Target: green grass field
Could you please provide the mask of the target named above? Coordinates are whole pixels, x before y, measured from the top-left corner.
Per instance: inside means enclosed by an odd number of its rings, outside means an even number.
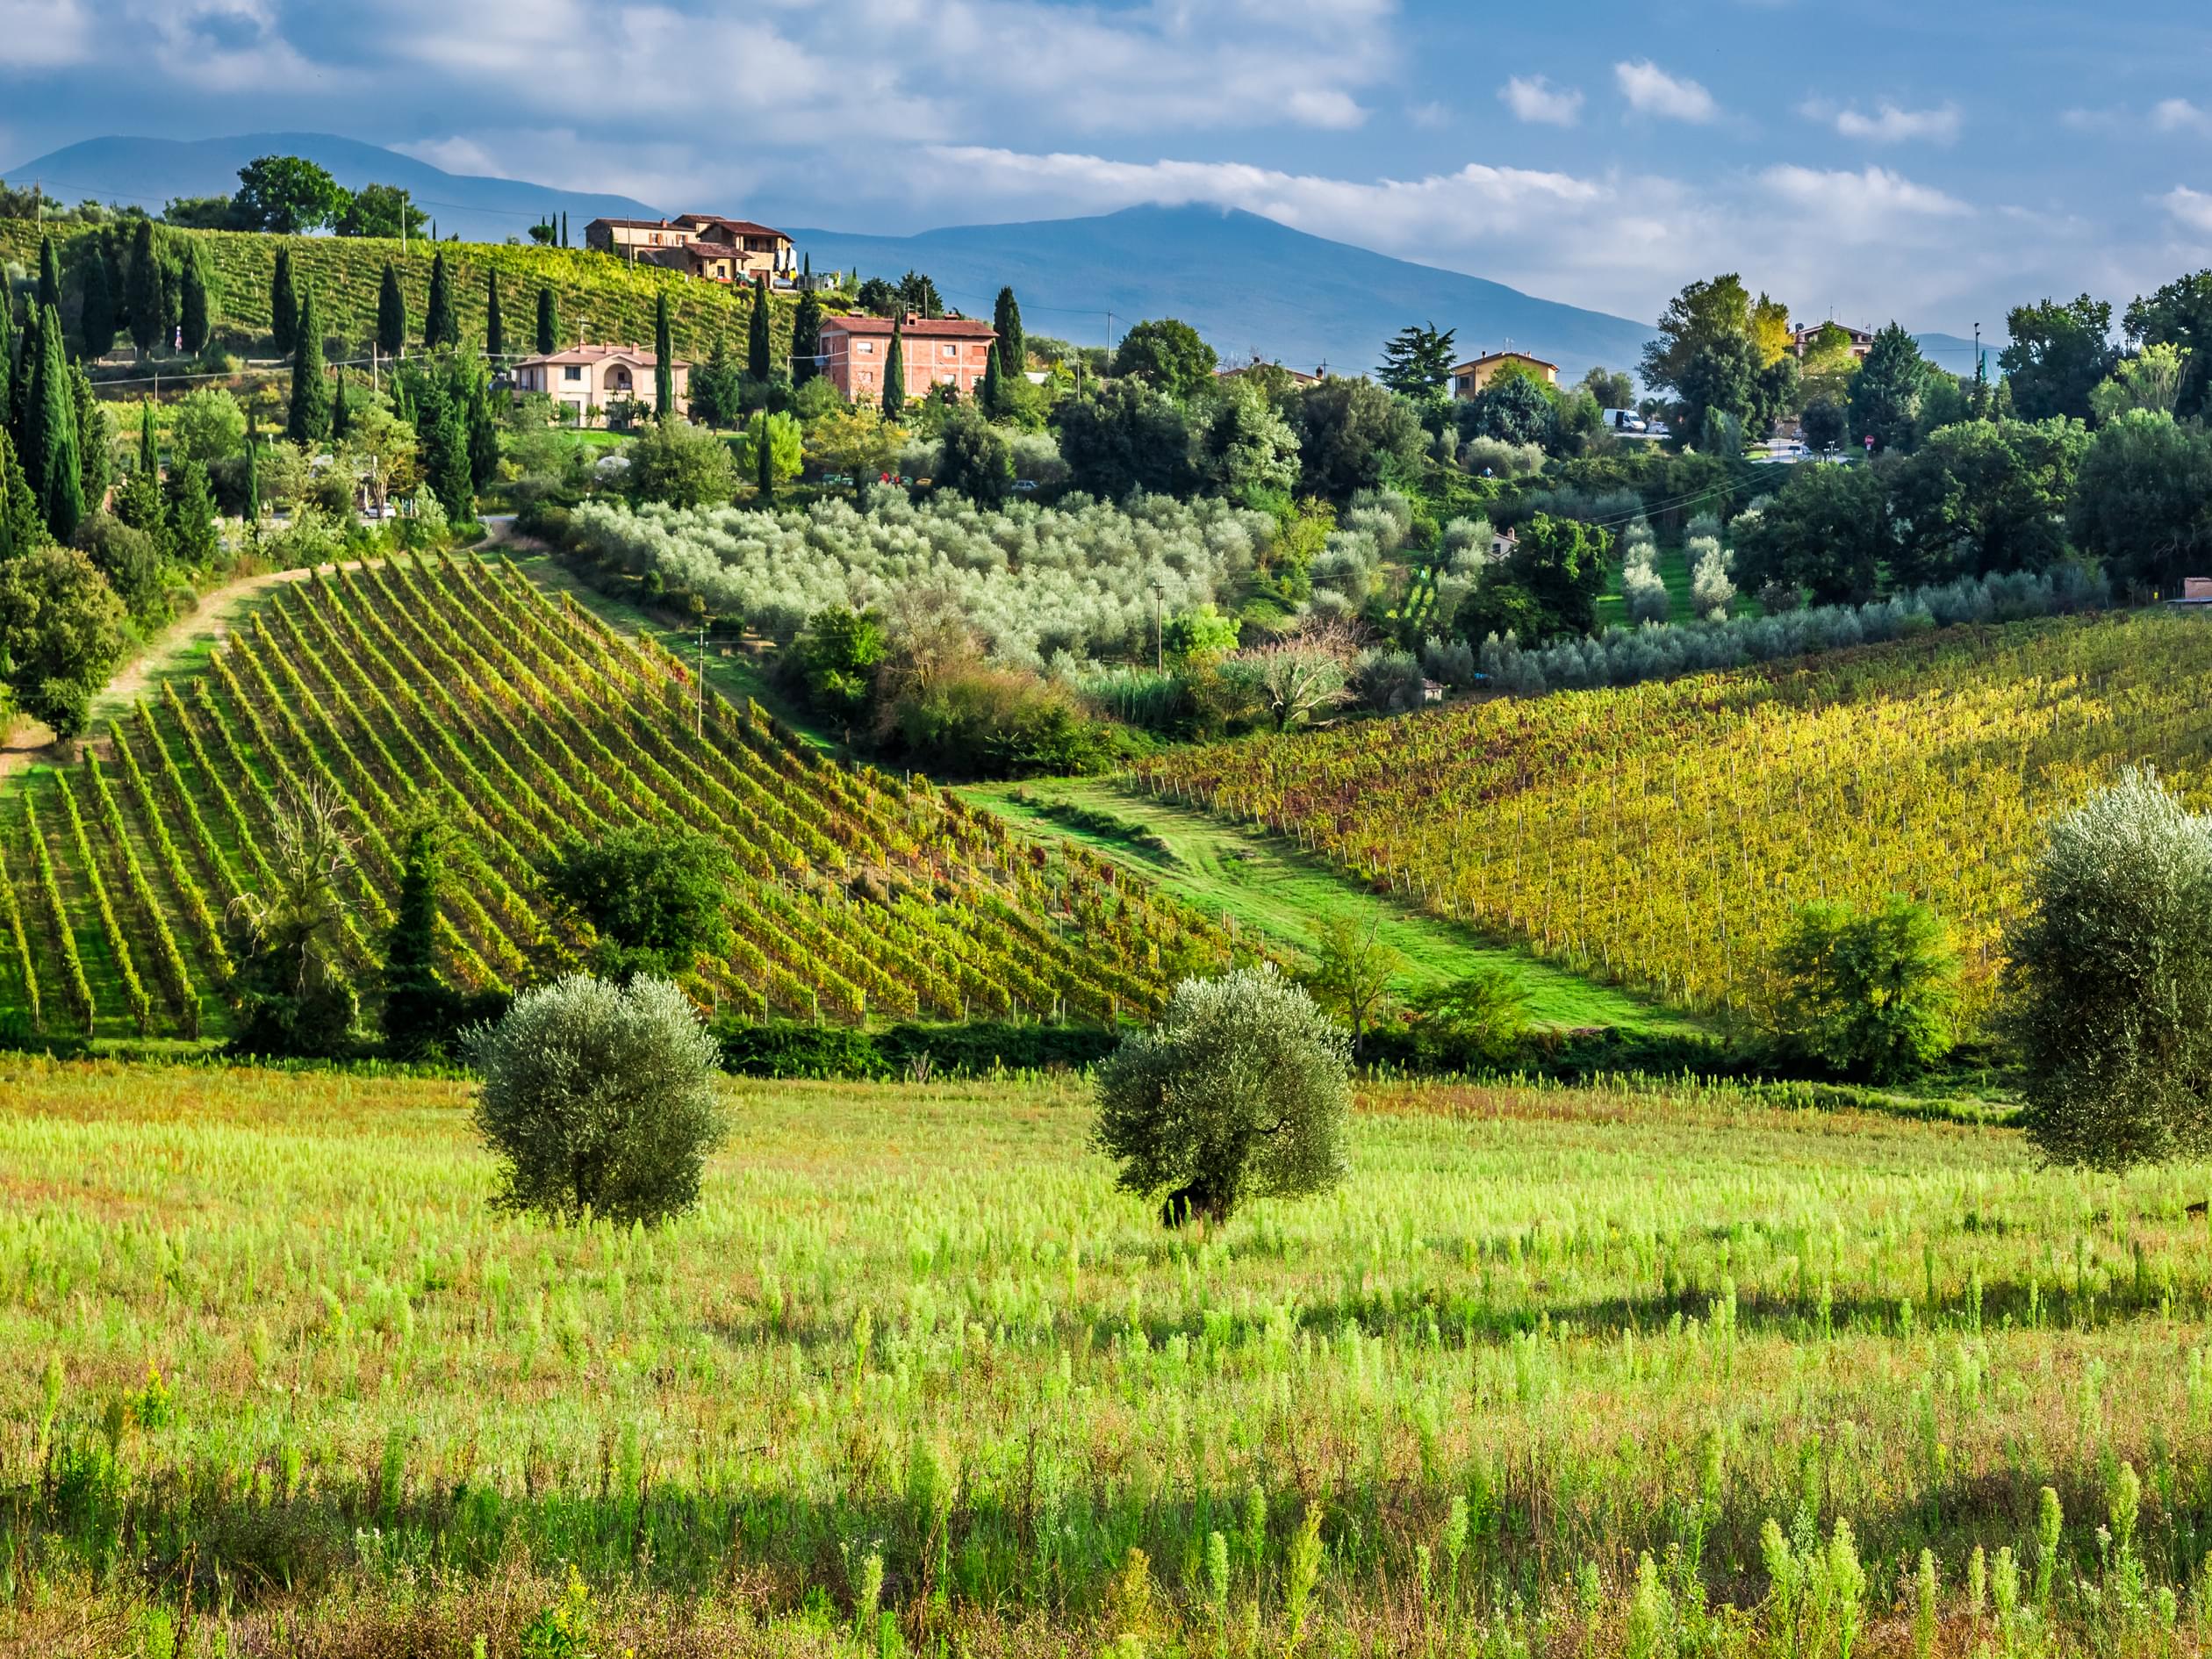
[[[1593,982],[1398,899],[1352,883],[1290,841],[1103,780],[1059,780],[1031,786],[977,786],[960,791],[972,802],[1007,815],[1031,833],[1066,837],[1146,877],[1224,923],[1261,937],[1278,952],[1307,951],[1314,927],[1325,917],[1343,914],[1375,927],[1381,938],[1406,959],[1394,987],[1405,994],[1490,966],[1510,973],[1526,992],[1531,1021],[1547,1028],[1677,1031],[1697,1029],[1683,1016],[1619,988]],[[1094,808],[1144,827],[1165,844],[1165,850],[1057,821],[1043,804],[1061,801]]]
[[[1088,1102],[1080,1084],[729,1085],[731,1132],[694,1213],[658,1232],[564,1231],[495,1215],[461,1083],[15,1060],[0,1078],[0,1649],[100,1654],[1519,1655],[2164,1654],[2199,1650],[2211,1611],[2200,1570],[2212,1526],[2212,1281],[2200,1165],[2117,1181],[2041,1170],[2011,1131],[1792,1110],[1743,1092],[1370,1089],[1353,1124],[1350,1184],[1329,1198],[1260,1204],[1214,1232],[1166,1235],[1086,1144]],[[1924,1548],[1936,1578],[1923,1643],[1913,1579]],[[1776,1579],[1811,1555],[1817,1566],[1794,1601]],[[2061,1526],[2037,1537],[2046,1486]]]

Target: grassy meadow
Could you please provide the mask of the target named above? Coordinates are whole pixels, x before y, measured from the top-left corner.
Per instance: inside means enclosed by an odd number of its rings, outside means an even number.
[[[1390,1087],[1361,1094],[1348,1184],[1325,1200],[1258,1205],[1212,1232],[1165,1234],[1087,1145],[1088,1096],[1079,1080],[882,1086],[730,1083],[732,1131],[696,1212],[660,1232],[560,1231],[495,1214],[461,1082],[10,1059],[0,1095],[0,1649],[151,1655],[785,1653],[834,1655],[1879,1654],[2195,1651],[2212,1617],[2201,1567],[2212,1536],[2212,1274],[2201,1166],[2117,1180],[2042,1171],[2010,1131],[1795,1109],[1786,1090]]]

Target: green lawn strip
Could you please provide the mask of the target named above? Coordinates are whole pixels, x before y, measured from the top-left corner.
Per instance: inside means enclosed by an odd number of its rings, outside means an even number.
[[[1524,949],[1490,941],[1461,924],[1433,917],[1392,896],[1366,892],[1280,837],[1259,836],[1198,810],[1131,792],[1114,781],[1074,779],[1028,785],[1037,801],[1017,801],[1014,785],[971,786],[959,791],[973,804],[997,812],[1026,830],[1076,839],[1205,911],[1295,952],[1307,949],[1314,923],[1332,913],[1377,921],[1382,937],[1408,960],[1398,987],[1409,992],[1487,966],[1505,969],[1525,988],[1533,1021],[1553,1030],[1613,1027],[1629,1031],[1690,1033],[1704,1029],[1688,1017],[1546,964]],[[1143,824],[1167,845],[1167,853],[1054,820],[1041,808],[1046,801],[1065,801]]]
[[[644,634],[688,663],[697,660],[698,631],[657,618],[641,607],[602,591],[566,569],[550,555],[522,542],[508,550],[508,556],[530,580],[554,594],[571,593],[578,603],[626,635]],[[831,754],[843,753],[843,745],[835,736],[794,706],[772,686],[759,662],[741,649],[719,647],[709,642],[706,660],[708,686],[738,703],[750,697],[813,746]]]
[[[1683,543],[1662,543],[1657,551],[1656,567],[1671,601],[1668,621],[1677,623],[1693,621],[1691,568]],[[1617,561],[1609,566],[1606,589],[1596,602],[1596,621],[1598,628],[1629,625],[1623,594],[1624,566]],[[1756,596],[1740,587],[1729,612],[1734,618],[1763,614],[1763,607]]]

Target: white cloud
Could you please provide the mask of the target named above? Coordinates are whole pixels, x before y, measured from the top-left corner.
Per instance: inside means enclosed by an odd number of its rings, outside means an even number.
[[[1433,265],[1470,271],[1535,294],[1631,316],[1654,315],[1663,297],[1688,281],[1731,269],[1807,313],[1885,320],[1892,314],[1936,326],[1976,292],[2021,290],[2070,262],[2053,252],[2080,242],[2080,230],[2058,236],[2043,220],[2010,222],[1888,169],[1834,171],[1785,165],[1693,184],[1662,175],[1538,170],[1476,162],[1419,176],[1353,178],[1206,160],[1131,161],[1080,152],[1030,153],[1001,147],[932,146],[885,184],[923,213],[948,222],[1094,214],[1143,203],[1241,208],[1311,233]]]
[[[79,0],[0,0],[0,67],[33,69],[58,68],[81,62],[91,55],[90,22]]]
[[[2167,133],[2187,133],[2212,137],[2212,113],[2185,98],[2175,97],[2162,101],[2151,111],[2151,124],[2156,131]]]
[[[1452,123],[1452,112],[1447,105],[1438,101],[1429,101],[1410,106],[1405,112],[1412,124],[1426,130],[1442,130]]]
[[[1921,185],[1889,169],[1871,166],[1860,172],[1815,169],[1787,164],[1770,167],[1760,175],[1760,183],[1774,198],[1820,217],[1839,233],[1857,238],[1881,234],[1902,219],[1953,218],[1969,212],[1966,205],[1933,187]]]
[[[1332,88],[1300,88],[1291,92],[1283,107],[1301,126],[1340,130],[1356,127],[1365,121],[1367,111],[1344,90]]]
[[[2184,186],[2176,186],[2160,199],[2172,219],[2185,229],[2212,237],[2212,195]]]
[[[1962,112],[1954,103],[1922,111],[1907,110],[1884,100],[1870,116],[1852,105],[1833,112],[1832,124],[1839,133],[1847,138],[1886,144],[1921,140],[1947,145],[1956,140],[1963,125]],[[1821,106],[1807,106],[1807,112],[1818,119],[1830,119],[1827,112],[1814,113]]]
[[[1519,121],[1572,127],[1577,122],[1585,95],[1578,89],[1555,87],[1544,76],[1513,76],[1497,94]]]
[[[1714,121],[1720,111],[1710,92],[1699,82],[1671,76],[1648,60],[1615,63],[1615,76],[1620,88],[1632,109],[1644,114],[1700,124]]]

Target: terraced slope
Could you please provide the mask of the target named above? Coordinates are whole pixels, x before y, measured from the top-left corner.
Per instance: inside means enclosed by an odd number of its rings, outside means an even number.
[[[434,253],[445,255],[462,341],[477,348],[483,345],[488,274],[498,271],[509,350],[529,350],[540,286],[554,289],[563,340],[650,343],[657,295],[670,296],[672,338],[679,355],[700,360],[719,340],[742,351],[750,312],[751,292],[583,249],[412,241],[370,238],[285,237],[257,233],[164,229],[162,234],[198,243],[214,276],[212,322],[218,339],[259,341],[270,328],[270,293],[277,248],[289,248],[296,284],[312,289],[327,333],[334,341],[365,342],[374,330],[383,267],[393,263],[406,297],[412,339],[420,338]],[[25,263],[35,271],[41,227],[29,220],[0,220],[0,258]],[[68,271],[75,271],[78,241],[97,235],[127,241],[128,230],[48,225]],[[770,305],[774,352],[787,352],[795,300],[776,294]],[[76,285],[73,275],[65,280],[64,320],[75,330]],[[844,302],[825,294],[825,310],[839,310]],[[128,355],[128,339],[118,335],[118,356]]]
[[[575,961],[589,940],[549,917],[534,866],[564,835],[644,822],[703,831],[723,841],[743,874],[730,908],[738,942],[728,959],[698,962],[688,988],[710,1008],[830,1021],[988,1015],[1105,1021],[1152,1009],[1179,973],[1226,960],[1227,938],[1088,853],[1038,848],[935,787],[822,761],[752,706],[698,697],[686,667],[659,648],[621,637],[587,613],[549,599],[505,563],[463,557],[338,571],[286,586],[189,682],[171,682],[104,733],[79,765],[32,770],[0,802],[0,1010],[46,1031],[97,1035],[217,1035],[229,1017],[224,992],[240,942],[227,919],[237,895],[266,885],[271,807],[314,787],[345,801],[361,839],[350,887],[356,948],[372,959],[398,888],[394,829],[418,798],[435,800],[463,833],[440,928],[445,970],[458,987],[500,990]]]

